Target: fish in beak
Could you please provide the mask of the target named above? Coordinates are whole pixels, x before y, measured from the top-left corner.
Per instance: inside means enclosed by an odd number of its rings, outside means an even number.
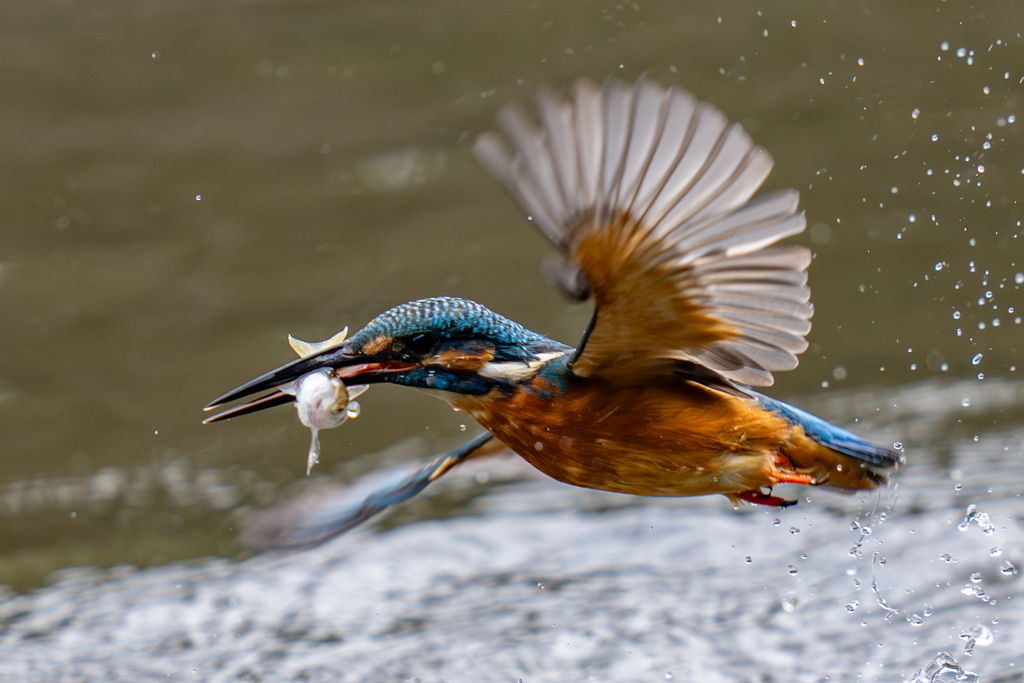
[[[367,390],[369,384],[390,373],[404,371],[416,366],[409,363],[384,358],[378,359],[362,355],[344,343],[348,327],[324,342],[309,343],[289,336],[289,343],[300,358],[267,374],[261,376],[223,395],[204,408],[208,411],[229,402],[268,390],[268,393],[224,411],[203,421],[205,425],[276,406],[294,402],[301,423],[311,429],[312,435],[307,462],[307,475],[318,460],[320,449],[318,434],[320,430],[334,428],[359,415],[360,406],[354,399]]]

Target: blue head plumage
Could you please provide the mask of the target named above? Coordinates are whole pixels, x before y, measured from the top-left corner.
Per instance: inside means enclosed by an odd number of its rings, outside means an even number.
[[[571,352],[570,347],[537,334],[473,301],[449,297],[438,297],[407,303],[389,310],[375,318],[346,342],[346,346],[365,355],[384,355],[422,365],[418,368],[388,376],[384,381],[467,394],[482,394],[497,386],[510,390],[516,379],[497,372],[494,368],[508,368],[536,362],[539,354]]]
[[[561,345],[535,333],[475,302],[453,297],[437,297],[410,302],[391,309],[379,315],[349,339],[349,345],[363,349],[392,340],[411,339],[418,335],[432,335],[438,343],[475,340],[492,344],[498,352],[516,349],[531,351]]]

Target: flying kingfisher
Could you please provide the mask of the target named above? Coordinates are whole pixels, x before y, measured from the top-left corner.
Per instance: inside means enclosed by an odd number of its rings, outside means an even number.
[[[576,80],[566,97],[540,89],[533,119],[511,104],[499,116],[501,133],[482,133],[473,146],[478,160],[501,181],[532,222],[561,252],[541,266],[545,277],[570,300],[594,302],[594,314],[576,347],[550,340],[468,299],[441,297],[411,302],[384,312],[351,337],[259,377],[212,402],[207,409],[269,389],[266,394],[208,420],[215,421],[295,400],[279,387],[316,370],[348,386],[385,382],[431,390],[474,418],[488,431],[411,477],[368,497],[362,506],[325,520],[304,538],[329,536],[416,492],[458,462],[479,451],[492,436],[545,474],[575,486],[648,496],[726,495],[736,506],[740,501],[773,506],[792,504],[771,492],[780,483],[812,485],[847,491],[871,489],[886,481],[881,471],[902,461],[899,451],[868,443],[850,432],[748,387],[771,385],[774,372],[793,369],[806,346],[812,312],[806,273],[812,254],[802,246],[771,246],[805,229],[797,190],[782,190],[751,199],[774,165],[771,156],[717,109],[684,91],[643,78],[632,85],[611,79],[601,87],[586,79]]]

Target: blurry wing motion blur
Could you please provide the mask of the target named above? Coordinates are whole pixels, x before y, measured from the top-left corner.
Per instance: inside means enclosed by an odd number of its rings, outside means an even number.
[[[258,513],[247,524],[240,537],[242,544],[254,550],[268,550],[276,548],[293,548],[313,546],[356,527],[387,508],[409,499],[458,464],[471,457],[490,454],[496,448],[482,448],[490,442],[499,448],[505,448],[488,432],[484,432],[463,444],[447,455],[437,458],[413,473],[402,472],[389,474],[390,480],[379,482],[365,496],[361,490],[349,490],[333,485],[315,488],[294,500]]]
[[[498,121],[504,134],[484,133],[475,144],[476,156],[502,182],[540,230],[564,252],[564,261],[545,263],[545,275],[570,299],[595,298],[595,316],[571,366],[578,376],[665,371],[672,360],[698,363],[733,381],[751,385],[771,385],[774,372],[795,368],[804,349],[812,313],[805,273],[812,256],[800,246],[768,247],[776,241],[803,231],[806,219],[797,212],[798,192],[782,190],[748,202],[769,174],[774,160],[737,124],[731,124],[719,110],[684,91],[641,78],[633,87],[612,79],[600,88],[585,78],[575,82],[566,101],[543,89],[537,98],[538,128],[514,106],[505,107]]]

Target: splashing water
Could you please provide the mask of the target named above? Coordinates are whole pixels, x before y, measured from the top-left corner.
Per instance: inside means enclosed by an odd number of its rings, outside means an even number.
[[[971,522],[975,522],[985,535],[992,535],[996,530],[995,524],[991,520],[989,514],[985,512],[979,512],[976,504],[969,504],[966,509],[962,520],[958,525],[959,531],[966,531],[969,527]]]
[[[973,656],[974,647],[979,646],[984,647],[990,645],[994,640],[994,635],[990,629],[982,625],[976,625],[969,630],[960,633],[960,638],[966,641],[964,648],[964,656]]]
[[[956,659],[949,653],[944,651],[938,653],[932,661],[923,669],[918,670],[911,679],[909,683],[943,683],[955,681],[962,681],[966,683],[978,683],[979,679],[978,675],[961,667]]]

